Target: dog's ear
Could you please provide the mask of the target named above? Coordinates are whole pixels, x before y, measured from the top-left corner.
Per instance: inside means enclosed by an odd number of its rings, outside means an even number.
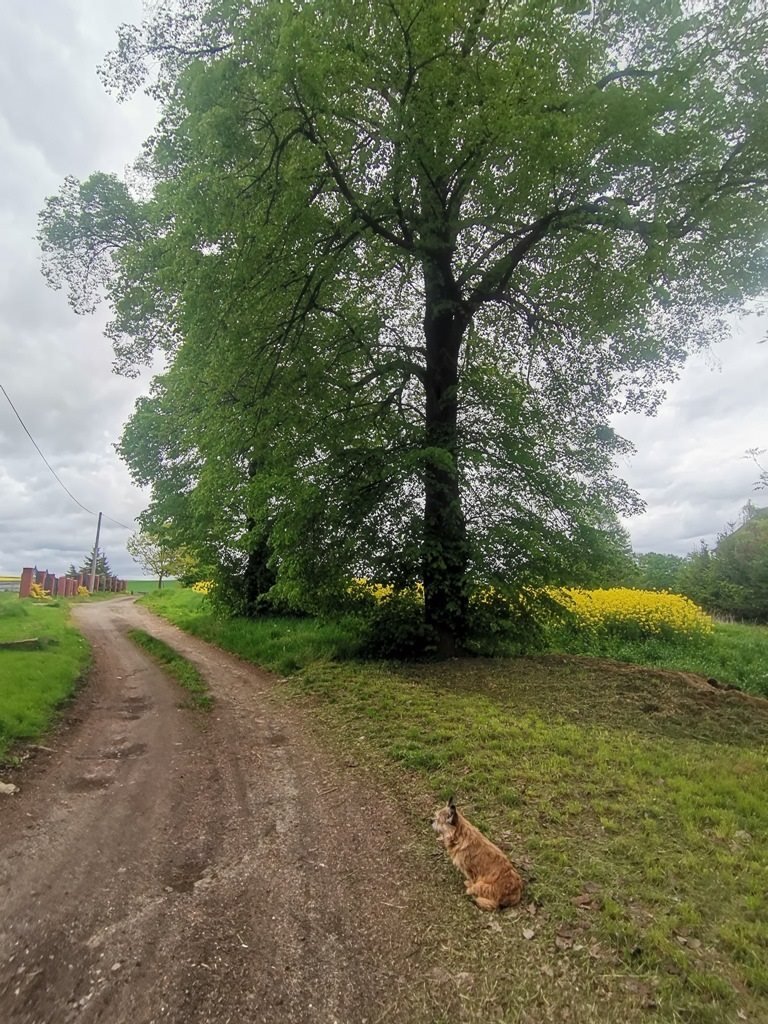
[[[455,824],[456,821],[457,811],[453,795],[451,795],[448,800],[448,807],[450,814],[448,819],[450,824]]]

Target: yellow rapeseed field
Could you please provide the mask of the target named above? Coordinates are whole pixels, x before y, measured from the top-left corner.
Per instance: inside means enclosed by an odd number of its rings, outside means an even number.
[[[586,590],[578,588],[550,588],[545,593],[573,617],[574,623],[578,629],[592,635],[617,634],[629,639],[660,638],[679,640],[696,640],[709,636],[714,630],[712,618],[686,597],[672,593],[620,588]],[[393,587],[364,578],[355,578],[349,588],[350,594],[380,602],[389,599],[395,592]],[[476,605],[504,605],[508,600],[492,587],[485,587],[475,592],[473,599]],[[400,592],[423,600],[423,589],[419,583],[413,590]],[[517,599],[518,605],[521,601],[527,606],[536,602],[535,592]]]
[[[586,590],[570,588],[549,591],[550,595],[574,615],[579,626],[592,633],[613,632],[641,637],[697,639],[710,635],[714,628],[711,617],[686,597],[671,593],[621,588]]]

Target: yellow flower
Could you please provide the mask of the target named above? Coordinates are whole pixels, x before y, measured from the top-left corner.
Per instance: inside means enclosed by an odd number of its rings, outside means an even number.
[[[617,632],[644,637],[681,637],[698,638],[712,634],[714,627],[711,617],[686,597],[666,592],[635,590],[624,588],[600,589],[589,591],[576,588],[563,588],[550,591],[550,595],[572,613],[579,624],[588,629],[603,632]]]

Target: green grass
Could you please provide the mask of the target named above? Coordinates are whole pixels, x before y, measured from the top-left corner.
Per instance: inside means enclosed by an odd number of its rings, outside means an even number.
[[[147,606],[192,633],[282,674],[289,674],[319,659],[343,659],[354,649],[358,636],[358,626],[351,618],[334,621],[292,618],[268,618],[253,621],[221,618],[214,615],[204,597],[188,589],[177,588],[166,591],[152,591],[142,600]],[[580,642],[574,636],[553,643],[551,651],[615,659],[635,664],[699,674],[758,695],[768,696],[768,627],[716,623],[714,635],[696,644],[677,644],[662,640],[630,641],[608,636],[600,641]]]
[[[640,979],[650,988],[660,1019],[712,1024],[732,1020],[740,1008],[752,1020],[768,1020],[768,796],[765,789],[768,709],[716,693],[698,692],[679,680],[642,670],[581,667],[575,659],[542,658],[463,661],[437,666],[316,665],[290,681],[292,690],[312,697],[324,721],[340,736],[357,738],[356,750],[397,766],[403,779],[435,797],[454,792],[480,827],[510,847],[513,857],[529,864],[535,876],[530,892],[546,916],[536,918],[538,940],[550,945],[563,933],[620,977]]]
[[[85,640],[69,622],[68,603],[56,600],[41,602],[21,601],[16,594],[0,594],[0,641],[40,638],[43,649],[19,651],[0,649],[0,764],[10,759],[14,742],[37,740],[50,726],[58,707],[72,695],[89,662],[90,650]]]
[[[283,675],[290,674],[319,659],[338,657],[351,649],[356,637],[356,629],[351,621],[332,622],[308,618],[266,618],[258,620],[228,619],[213,614],[205,598],[189,589],[180,589],[167,592],[153,592],[141,599],[143,605],[168,619],[182,629]]]
[[[460,880],[439,855],[430,866],[442,908],[434,923],[443,955],[455,970],[471,975],[474,987],[462,996],[462,1019],[519,1022],[526,1006],[532,1021],[560,1020],[561,1009],[570,1006],[571,1020],[721,1024],[768,1020],[768,704],[695,686],[675,674],[560,655],[399,666],[318,660],[344,648],[344,630],[288,620],[225,623],[212,618],[196,595],[179,593],[150,604],[184,628],[281,672],[290,664],[301,670],[281,684],[284,694],[307,704],[322,735],[354,762],[371,765],[411,811],[415,836],[427,836],[426,816],[433,803],[452,792],[473,820],[504,846],[530,876],[526,913],[506,915],[492,931],[484,917],[464,904]],[[763,634],[745,627],[718,627],[719,665],[761,665],[743,652],[761,644]]]
[[[189,693],[189,703],[194,707],[201,710],[210,710],[213,704],[213,700],[206,682],[194,666],[170,646],[141,629],[132,629],[128,631],[129,637],[162,665],[164,669],[178,681]]]

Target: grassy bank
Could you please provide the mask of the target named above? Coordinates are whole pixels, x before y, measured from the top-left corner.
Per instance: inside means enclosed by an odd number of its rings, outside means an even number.
[[[192,706],[201,710],[210,710],[213,704],[209,689],[205,681],[197,670],[190,662],[161,640],[140,629],[131,629],[127,632],[131,639],[161,664],[166,671],[176,679],[189,694],[189,702]]]
[[[0,642],[40,638],[41,649],[24,650],[0,649],[0,763],[9,758],[14,741],[37,739],[50,725],[57,709],[73,692],[88,663],[90,651],[85,640],[70,624],[67,604],[56,600],[43,602],[21,601],[16,594],[0,594]]]
[[[453,661],[447,664],[390,666],[325,660],[350,639],[343,628],[283,619],[255,623],[216,621],[195,595],[183,593],[150,600],[150,605],[190,631],[281,672],[291,665],[303,669],[281,684],[284,692],[307,703],[324,736],[356,762],[372,764],[411,810],[415,833],[428,845],[425,817],[434,802],[452,792],[474,820],[503,845],[531,877],[524,911],[501,918],[495,928],[462,901],[460,880],[439,857],[432,866],[452,931],[442,943],[456,970],[474,979],[472,990],[462,995],[463,1020],[608,1020],[727,1024],[768,1019],[768,807],[765,785],[768,744],[768,704],[691,683],[675,674],[557,654],[531,658]],[[722,627],[737,649],[754,634],[744,627]],[[735,655],[725,647],[718,665],[735,664]]]
[[[696,643],[681,645],[668,641],[652,639],[630,641],[615,637],[606,637],[597,642],[580,642],[573,637],[559,649],[564,653],[575,653],[615,659],[641,665],[695,673],[761,696],[768,697],[768,627],[736,624],[716,623],[713,635]]]

